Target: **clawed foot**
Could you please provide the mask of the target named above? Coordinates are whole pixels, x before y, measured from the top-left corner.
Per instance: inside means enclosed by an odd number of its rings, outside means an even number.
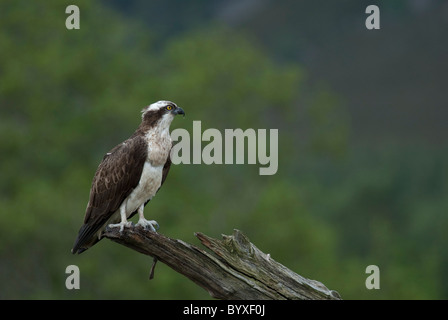
[[[141,226],[145,229],[149,229],[154,232],[158,232],[156,231],[160,228],[159,227],[158,223],[154,220],[139,219],[138,224],[137,222],[136,226]]]
[[[119,232],[122,233],[124,229],[124,227],[130,228],[131,226],[132,228],[132,222],[128,221],[126,222],[121,222],[117,224],[109,224],[108,227],[110,228],[114,228],[118,227],[120,228]]]

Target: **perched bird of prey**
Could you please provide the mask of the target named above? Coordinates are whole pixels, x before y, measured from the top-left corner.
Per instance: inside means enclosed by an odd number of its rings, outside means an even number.
[[[172,143],[169,130],[170,125],[175,116],[179,114],[185,115],[184,110],[171,101],[159,101],[150,105],[142,110],[142,121],[140,125],[131,137],[108,152],[98,167],[93,180],[84,220],[74,244],[72,254],[81,253],[97,243],[101,238],[103,232],[107,226],[123,228],[132,225],[127,220],[138,212],[139,216],[138,225],[155,230],[159,225],[153,220],[149,221],[144,218],[144,207],[154,196],[165,181],[171,165],[170,154]]]

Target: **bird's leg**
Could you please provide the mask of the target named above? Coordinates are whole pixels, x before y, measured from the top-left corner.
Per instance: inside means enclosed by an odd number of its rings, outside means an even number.
[[[135,225],[137,226],[141,226],[145,229],[149,228],[151,231],[156,232],[157,229],[159,229],[159,227],[158,223],[154,220],[146,220],[144,217],[144,204],[142,204],[138,209],[139,219],[137,224]]]
[[[109,227],[112,228],[116,227],[120,227],[120,233],[122,233],[125,226],[126,227],[131,227],[133,222],[127,221],[126,212],[126,204],[125,202],[120,206],[120,210],[121,222],[117,224],[110,224]]]

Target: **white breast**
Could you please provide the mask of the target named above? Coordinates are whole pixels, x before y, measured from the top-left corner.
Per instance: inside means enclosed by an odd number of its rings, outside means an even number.
[[[167,128],[161,132],[157,130],[152,131],[147,133],[145,137],[148,143],[148,156],[143,168],[142,174],[138,185],[131,193],[126,200],[126,213],[128,216],[143,204],[149,200],[154,196],[161,185],[163,171],[163,167],[166,161],[170,151],[172,142]]]
[[[149,200],[155,195],[161,184],[162,177],[163,165],[159,166],[154,166],[147,160],[144,165],[142,175],[140,181],[138,185],[131,193],[126,200],[126,215],[129,216],[133,212],[139,208],[144,203]]]

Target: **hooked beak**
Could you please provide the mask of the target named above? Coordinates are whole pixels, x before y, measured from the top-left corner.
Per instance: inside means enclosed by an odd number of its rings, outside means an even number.
[[[176,107],[173,111],[172,109],[172,113],[175,115],[182,114],[183,116],[184,117],[185,117],[185,113],[183,109],[179,107]]]

